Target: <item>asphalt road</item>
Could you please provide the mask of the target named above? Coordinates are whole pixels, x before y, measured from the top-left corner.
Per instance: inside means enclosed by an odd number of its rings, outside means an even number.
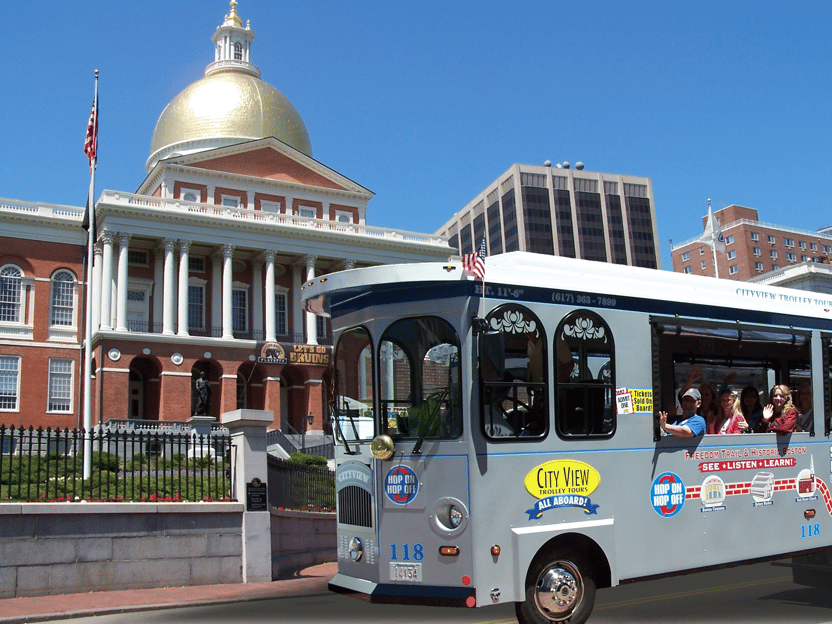
[[[599,591],[590,624],[662,623],[685,624],[753,624],[769,622],[779,624],[832,624],[832,590],[819,590],[792,584],[790,569],[767,564],[749,566],[700,573],[620,586]],[[298,597],[211,606],[158,610],[71,620],[75,624],[150,623],[203,624],[215,622],[231,623],[330,624],[397,624],[446,623],[511,624],[516,622],[512,603],[477,609],[459,609],[394,605],[374,605],[332,593],[322,597]]]

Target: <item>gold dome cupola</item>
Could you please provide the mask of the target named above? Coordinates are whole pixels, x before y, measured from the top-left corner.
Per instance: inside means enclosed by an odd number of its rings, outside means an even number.
[[[145,167],[148,173],[160,160],[259,139],[274,137],[311,157],[312,153],[308,132],[302,119],[293,105],[278,89],[260,79],[260,69],[251,62],[252,42],[255,36],[248,23],[244,28],[237,12],[237,0],[230,0],[231,9],[213,35],[214,61],[206,67],[204,77],[188,86],[167,105],[160,116],[153,134],[150,153]]]
[[[237,4],[236,0],[231,0],[231,11],[225,18],[223,24],[217,28],[212,38],[215,45],[215,61],[208,66],[205,71],[205,76],[209,76],[219,72],[231,70],[250,74],[257,78],[261,77],[260,70],[251,61],[251,45],[255,35],[251,30],[248,22],[243,29],[242,21],[237,14],[236,9]]]

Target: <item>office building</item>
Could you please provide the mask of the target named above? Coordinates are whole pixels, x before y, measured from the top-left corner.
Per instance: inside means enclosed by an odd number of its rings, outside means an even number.
[[[542,166],[514,164],[437,231],[438,235],[448,237],[450,245],[461,254],[471,253],[485,237],[489,255],[513,251],[524,251],[660,269],[654,202],[650,178],[585,171],[580,163],[572,170],[567,163],[553,167],[547,163]]]

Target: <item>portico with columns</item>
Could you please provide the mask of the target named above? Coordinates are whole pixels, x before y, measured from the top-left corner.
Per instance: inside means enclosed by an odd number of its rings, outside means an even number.
[[[263,409],[275,412],[273,427],[326,430],[332,342],[327,321],[301,309],[302,285],[336,271],[395,262],[445,261],[452,251],[443,237],[372,227],[366,224],[367,206],[374,193],[313,158],[310,139],[300,114],[285,96],[261,78],[261,71],[253,62],[253,31],[239,16],[234,2],[212,36],[213,56],[202,77],[184,89],[162,111],[152,137],[145,178],[134,194],[104,190],[96,201],[91,316],[95,368],[93,425],[115,419],[185,421],[193,414],[192,390],[195,379],[204,371],[211,385],[210,415],[237,409]]]

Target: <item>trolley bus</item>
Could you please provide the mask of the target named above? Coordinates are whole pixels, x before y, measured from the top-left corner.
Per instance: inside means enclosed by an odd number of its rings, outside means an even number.
[[[520,623],[583,622],[591,615],[596,589],[672,574],[815,553],[832,546],[832,445],[830,441],[830,351],[832,347],[832,297],[809,292],[514,251],[486,259],[484,281],[464,271],[461,262],[377,266],[326,275],[304,284],[305,309],[331,318],[335,342],[331,415],[336,441],[338,568],[329,589],[375,601],[479,607],[513,601]],[[765,406],[772,385],[801,386],[812,395],[814,419],[805,431],[681,437],[662,435],[658,411],[676,412],[676,396],[695,366],[707,382],[757,388]]]

